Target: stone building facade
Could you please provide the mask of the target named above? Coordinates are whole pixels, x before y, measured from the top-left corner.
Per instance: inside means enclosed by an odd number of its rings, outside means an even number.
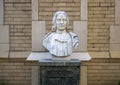
[[[118,81],[120,80],[120,35],[120,9],[119,11],[120,5],[119,7],[120,1],[118,0],[0,0],[0,82],[4,82],[7,85],[39,85],[39,66],[38,62],[34,61],[35,62],[26,61],[26,59],[31,52],[32,51],[45,51],[41,44],[43,36],[51,30],[51,25],[52,17],[55,11],[62,10],[67,12],[69,16],[71,29],[68,30],[73,31],[79,36],[79,37],[81,41],[80,46],[77,50],[78,51],[83,52],[87,52],[91,55],[92,59],[91,61],[86,62],[82,62],[81,71],[81,85],[118,85]]]

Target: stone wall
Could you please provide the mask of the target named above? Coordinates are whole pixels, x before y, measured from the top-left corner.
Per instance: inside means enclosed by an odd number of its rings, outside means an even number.
[[[93,59],[92,61],[86,62],[82,62],[81,73],[81,80],[80,78],[81,85],[118,85],[118,81],[120,80],[120,59]],[[0,81],[4,82],[7,85],[40,85],[37,83],[41,82],[39,80],[39,64],[36,62],[23,62],[23,60],[15,59],[9,60],[3,59],[5,60],[1,59],[0,64]],[[84,67],[86,68],[83,68]]]
[[[110,26],[115,24],[115,0],[88,0],[88,26],[87,30],[88,34],[88,40],[87,44],[88,46],[87,48],[89,52],[109,52],[110,50],[113,46],[110,47]],[[31,51],[31,19],[32,15],[31,10],[32,10],[31,3],[33,1],[29,0],[5,0],[4,3],[4,24],[9,25],[10,30],[9,35],[10,39],[10,50],[13,51]],[[71,26],[70,30],[73,30],[73,21],[80,21],[81,19],[81,1],[79,0],[66,0],[62,1],[54,0],[39,0],[38,2],[39,10],[38,8],[39,12],[38,14],[39,21],[45,21],[46,23],[46,30],[44,31],[49,32],[51,29],[51,24],[52,17],[54,12],[58,10],[63,10],[67,12],[69,16],[70,20],[70,24]]]
[[[5,59],[5,60],[0,59],[2,60],[0,63],[0,82],[6,83],[4,84],[7,85],[31,85],[32,81],[31,83],[32,79],[32,77],[31,72],[32,74],[32,69],[31,65],[28,64],[30,63],[20,62],[21,61],[15,62],[17,61],[13,62],[12,60],[12,62],[8,60]]]
[[[115,19],[115,0],[88,0],[88,49],[89,51],[100,52],[107,52],[109,51],[110,35],[109,36],[110,30],[110,25],[113,25],[115,22],[114,23]]]
[[[88,5],[87,8],[87,13],[88,19],[83,20],[81,16],[81,5],[81,1],[85,1],[83,0],[39,0],[38,3],[39,10],[38,17],[38,21],[34,19],[33,23],[36,27],[36,23],[40,23],[37,27],[41,26],[46,23],[46,27],[45,29],[46,33],[50,31],[52,22],[51,24],[52,17],[54,12],[58,10],[63,10],[67,12],[70,18],[71,31],[72,30],[73,32],[73,22],[82,20],[86,22],[88,22],[87,25],[87,31],[88,35],[87,40],[88,40],[87,44],[88,46],[87,48],[92,58],[93,58],[92,61],[82,63],[81,76],[82,76],[81,81],[81,85],[117,85],[118,80],[120,80],[120,47],[119,28],[120,27],[119,20],[119,11],[117,15],[117,13],[119,6],[119,3],[116,7],[117,2],[119,2],[119,0],[86,0]],[[37,76],[38,78],[38,68],[39,70],[38,64],[37,64],[33,62],[26,62],[25,59],[28,55],[27,51],[31,51],[31,41],[32,43],[31,37],[32,25],[31,27],[32,21],[32,0],[3,0],[4,11],[4,18],[0,19],[0,24],[5,25],[5,28],[9,28],[9,34],[7,29],[7,32],[9,36],[9,41],[7,36],[7,42],[1,42],[5,37],[2,38],[2,40],[0,36],[0,54],[2,54],[1,47],[3,51],[3,49],[7,50],[7,57],[2,58],[1,55],[0,56],[0,79],[8,85],[38,85],[39,81],[39,79],[35,77]],[[7,48],[3,47],[3,43],[7,43]],[[1,30],[4,26],[2,26],[0,28],[0,32]],[[21,58],[19,59],[14,59],[12,58]],[[1,12],[0,11],[0,15],[3,15]],[[9,44],[10,46],[10,52],[9,49]],[[6,59],[9,57],[11,59]],[[116,8],[118,9],[117,11]],[[83,24],[82,22],[81,25]],[[22,60],[20,59],[23,58]]]
[[[120,81],[120,59],[108,59],[110,60],[106,59],[93,59],[92,61],[85,63],[82,64],[86,65],[85,64],[87,65],[87,85],[118,85],[118,81]]]
[[[53,15],[56,11],[66,11],[69,17],[71,27],[70,30],[73,30],[73,21],[80,21],[80,4],[81,0],[39,0],[39,20],[42,21],[46,21],[46,32],[48,33],[51,29],[52,21],[51,23]]]
[[[32,17],[31,13],[32,15],[31,10],[31,0],[4,0],[4,24],[9,25],[10,29],[9,28],[10,33],[9,38],[10,36],[10,50],[13,51],[30,51],[31,49],[31,17]]]

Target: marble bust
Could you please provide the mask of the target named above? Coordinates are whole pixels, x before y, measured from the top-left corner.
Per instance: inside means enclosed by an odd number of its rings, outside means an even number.
[[[69,23],[68,14],[67,16],[66,12],[62,11],[59,11],[54,14],[52,24],[53,24],[52,29],[52,31],[50,32],[44,37],[43,42],[43,46],[54,56],[70,56],[73,52],[74,49],[78,47],[78,43],[79,43],[78,37],[75,33],[71,32],[70,32],[66,29],[69,27]]]

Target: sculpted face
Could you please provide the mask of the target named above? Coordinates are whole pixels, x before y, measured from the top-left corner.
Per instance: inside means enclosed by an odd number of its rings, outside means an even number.
[[[67,17],[63,14],[59,14],[56,19],[57,29],[57,30],[64,31],[66,29],[67,25]]]

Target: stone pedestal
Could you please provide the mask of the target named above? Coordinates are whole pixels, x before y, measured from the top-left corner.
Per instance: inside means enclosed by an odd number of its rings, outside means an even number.
[[[33,68],[31,69],[33,69],[32,74],[32,85],[80,85],[80,82],[81,84],[82,85],[84,81],[86,85],[87,79],[87,75],[85,69],[86,69],[88,68],[83,68],[83,65],[81,69],[80,65],[81,67],[81,61],[87,61],[91,60],[91,58],[89,54],[90,53],[84,52],[80,52],[82,53],[76,52],[71,55],[72,56],[64,57],[55,57],[50,54],[51,53],[45,52],[30,52],[32,53],[28,56],[27,61],[38,61],[40,65],[40,70]],[[82,72],[82,74],[79,73]],[[40,75],[39,73],[40,71]],[[80,81],[81,79],[81,82]]]
[[[67,60],[65,61],[57,60],[46,59],[44,60],[39,61],[40,65],[40,85],[80,85],[80,66],[81,62],[78,60]]]

